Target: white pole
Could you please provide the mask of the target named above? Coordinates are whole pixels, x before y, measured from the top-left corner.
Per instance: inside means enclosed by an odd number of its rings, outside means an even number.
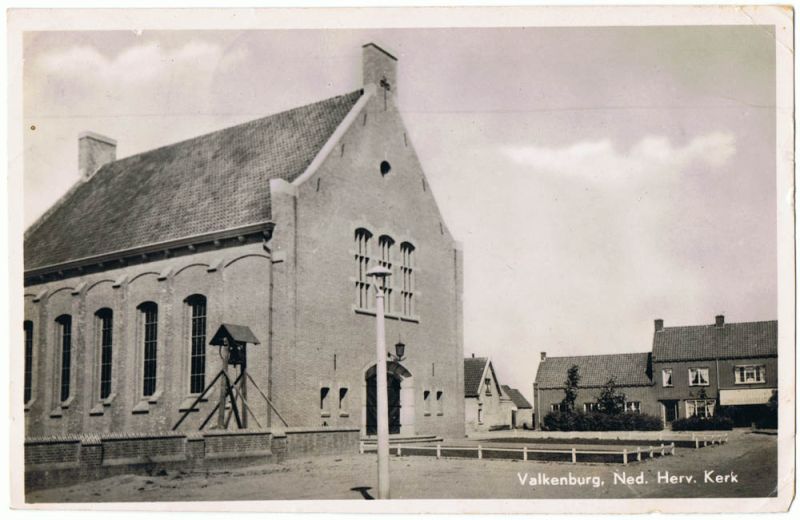
[[[376,384],[377,390],[377,440],[378,462],[378,499],[390,499],[389,470],[389,439],[388,416],[387,363],[386,357],[384,311],[384,295],[380,281],[376,279],[376,329],[377,339],[376,344],[377,366]]]

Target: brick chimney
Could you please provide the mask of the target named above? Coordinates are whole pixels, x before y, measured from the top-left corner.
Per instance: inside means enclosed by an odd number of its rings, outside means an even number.
[[[663,330],[664,323],[664,319],[655,319],[654,322],[655,328],[655,332],[658,332]]]
[[[546,352],[540,352],[540,359],[541,361],[545,361],[547,356]]]
[[[725,322],[724,315],[717,315],[715,318],[715,326],[720,328],[724,326],[724,320]]]
[[[83,179],[89,179],[99,168],[108,163],[116,160],[116,140],[91,132],[86,131],[79,134],[79,156],[78,161],[79,173]]]
[[[380,90],[382,88],[396,95],[397,91],[396,80],[396,76],[397,58],[372,42],[362,46],[363,51],[362,54],[363,63],[362,75],[363,86],[373,84]]]

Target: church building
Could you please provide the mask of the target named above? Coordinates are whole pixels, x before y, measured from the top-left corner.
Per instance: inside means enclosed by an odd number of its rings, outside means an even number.
[[[375,431],[376,294],[366,271],[382,265],[393,273],[385,282],[386,342],[392,354],[396,343],[405,344],[405,355],[389,362],[390,431],[394,434],[462,437],[465,429],[462,311],[463,251],[443,219],[397,108],[397,59],[375,44],[363,45],[363,86],[356,91],[118,160],[115,140],[88,131],[79,136],[79,181],[25,233],[24,249],[25,415],[27,436],[94,433],[170,431],[221,369],[219,349],[209,343],[222,323],[248,328],[254,341],[247,345],[247,369],[253,379],[248,402],[252,412],[249,427],[359,428],[365,436]],[[219,395],[216,390],[208,394],[180,426],[181,431],[197,430]]]

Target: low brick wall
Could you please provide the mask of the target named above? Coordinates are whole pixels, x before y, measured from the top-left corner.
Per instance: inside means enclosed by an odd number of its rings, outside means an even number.
[[[27,490],[54,487],[129,473],[150,474],[163,470],[199,470],[267,463],[296,457],[358,452],[359,429],[317,429],[291,428],[283,430],[209,431],[211,432],[83,435],[29,438],[24,442],[25,480]]]

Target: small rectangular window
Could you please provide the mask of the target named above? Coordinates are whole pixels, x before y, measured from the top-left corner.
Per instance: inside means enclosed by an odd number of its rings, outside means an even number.
[[[734,371],[736,384],[752,384],[765,383],[766,369],[764,365],[744,365],[740,366],[736,366]]]
[[[626,401],[625,404],[625,410],[626,412],[635,413],[640,413],[640,402],[638,401]]]
[[[596,402],[587,402],[583,404],[584,412],[594,412],[598,411],[598,406]]]
[[[330,387],[322,387],[320,390],[320,410],[323,415],[329,415],[329,399]]]
[[[341,413],[347,413],[347,402],[348,388],[341,387],[343,388],[339,388],[339,393],[338,408]]]
[[[430,393],[432,393],[428,390],[424,390],[423,395],[423,406],[424,414],[426,415],[430,415]]]
[[[436,394],[436,399],[437,415],[441,416],[444,415],[443,395],[443,391],[439,390]]]
[[[673,373],[672,368],[662,369],[662,387],[673,387],[672,373]]]
[[[60,391],[60,401],[63,402],[68,400],[70,396],[71,364],[71,316],[67,315],[63,315],[57,318],[59,338],[61,343],[61,368]]]
[[[491,386],[492,382],[491,378],[486,378],[485,381],[485,395],[490,396],[492,395]]]
[[[695,416],[703,418],[707,418],[714,415],[715,400],[686,400],[686,413],[687,417],[691,417]]]
[[[688,368],[689,378],[689,386],[709,386],[709,368]]]

